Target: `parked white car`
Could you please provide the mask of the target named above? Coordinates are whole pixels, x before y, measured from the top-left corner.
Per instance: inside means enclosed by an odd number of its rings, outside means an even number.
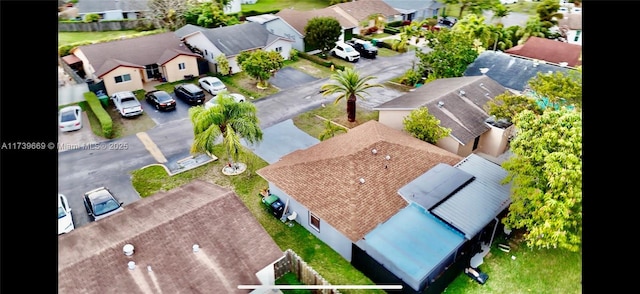
[[[206,91],[212,95],[217,95],[220,91],[225,90],[227,90],[227,88],[221,80],[215,77],[211,77],[207,76],[207,77],[200,78],[198,82],[201,88],[202,88]]]
[[[82,128],[82,108],[76,105],[71,105],[73,106],[68,106],[63,108],[59,110],[59,127],[61,131],[66,132],[78,130]]]
[[[330,52],[332,56],[338,57],[350,62],[356,62],[358,61],[360,57],[360,53],[357,51],[351,46],[343,42],[339,41],[337,41],[335,46]]]
[[[71,209],[65,195],[59,193],[58,196],[58,235],[68,233],[75,229],[72,217]]]
[[[227,95],[231,96],[235,101],[236,102],[245,102],[246,100],[245,96],[241,95],[243,94],[233,93],[227,93]],[[218,95],[217,97],[217,95],[213,97],[213,98],[206,102],[204,106],[206,110],[207,109],[210,108],[217,104]]]

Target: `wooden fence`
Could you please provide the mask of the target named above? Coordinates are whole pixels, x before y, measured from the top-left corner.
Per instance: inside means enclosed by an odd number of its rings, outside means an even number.
[[[311,267],[294,252],[290,249],[285,250],[285,258],[274,264],[275,272],[275,278],[276,280],[290,272],[294,274],[300,282],[305,285],[331,285]],[[318,294],[341,294],[337,289],[319,289],[312,292]]]

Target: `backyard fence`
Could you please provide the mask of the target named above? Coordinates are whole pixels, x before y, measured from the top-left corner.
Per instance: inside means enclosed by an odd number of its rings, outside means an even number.
[[[294,252],[290,249],[285,250],[285,257],[274,264],[275,272],[275,279],[278,279],[286,274],[290,272],[294,274],[301,283],[305,285],[321,285],[325,286],[332,285],[328,282]],[[314,291],[314,293],[329,294],[341,294],[337,289],[319,289]]]

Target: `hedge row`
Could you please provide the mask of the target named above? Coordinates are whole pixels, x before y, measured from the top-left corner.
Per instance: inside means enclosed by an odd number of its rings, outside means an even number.
[[[102,131],[102,135],[106,138],[112,138],[114,134],[113,127],[113,122],[110,116],[103,106],[98,98],[95,93],[91,91],[84,93],[84,97],[87,103],[91,110],[96,116],[101,126]]]
[[[338,65],[332,62],[323,59],[317,56],[302,52],[299,52],[298,55],[303,58],[320,65],[329,68],[333,65],[335,69],[342,70],[344,70],[345,67],[341,65]]]

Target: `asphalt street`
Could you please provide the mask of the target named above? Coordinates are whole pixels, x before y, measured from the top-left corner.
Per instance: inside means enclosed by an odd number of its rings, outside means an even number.
[[[149,152],[148,147],[135,135],[111,140],[97,142],[88,148],[81,148],[59,152],[58,161],[58,179],[59,193],[65,194],[69,200],[76,228],[88,224],[89,220],[82,199],[83,192],[102,186],[107,186],[126,205],[139,200],[140,196],[133,187],[131,181],[131,172],[152,164],[163,164]],[[281,91],[273,95],[252,102],[257,106],[261,127],[266,133],[275,131],[268,128],[292,118],[301,113],[320,107],[324,103],[333,103],[334,97],[324,97],[320,91],[321,85],[328,82],[329,78],[319,79],[312,78],[300,72],[286,70],[276,76],[292,83],[284,84],[276,79],[275,84],[280,84]],[[176,161],[188,157],[193,137],[192,125],[186,114],[181,111],[174,113],[156,113],[154,108],[146,107],[157,125],[145,132],[167,161]],[[360,74],[377,77],[374,82],[381,83],[401,75],[417,61],[413,51],[390,57],[379,57],[374,60],[362,60],[355,64]],[[401,95],[400,91],[387,88],[373,88],[368,90],[370,95],[358,100],[358,107],[371,108]],[[267,141],[271,137],[280,141],[282,136],[271,136],[263,138]],[[189,107],[182,107],[179,100],[178,109],[185,111]],[[264,145],[274,144],[271,142]]]

